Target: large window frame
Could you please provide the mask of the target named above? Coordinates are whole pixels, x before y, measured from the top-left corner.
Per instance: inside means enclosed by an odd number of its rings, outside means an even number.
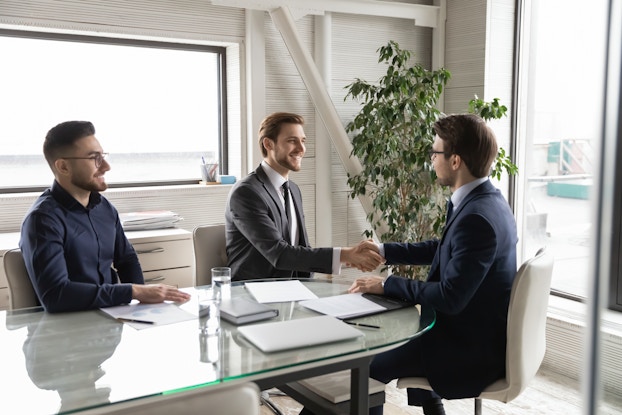
[[[228,164],[229,156],[228,139],[227,110],[226,47],[179,41],[157,40],[150,39],[146,40],[128,37],[98,36],[83,34],[75,34],[18,30],[0,29],[0,37],[16,37],[21,38],[73,42],[88,44],[94,44],[124,46],[132,46],[144,48],[166,49],[184,51],[210,52],[217,56],[217,70],[218,130],[218,150],[215,156],[219,161],[219,174],[228,174],[229,168]],[[186,179],[182,180],[178,179],[161,179],[152,181],[124,181],[119,183],[113,182],[108,183],[110,188],[146,186],[181,185],[198,183],[198,180]],[[0,193],[18,193],[40,191],[47,187],[39,185],[25,185],[13,187],[0,187]],[[199,171],[197,162],[197,172]]]

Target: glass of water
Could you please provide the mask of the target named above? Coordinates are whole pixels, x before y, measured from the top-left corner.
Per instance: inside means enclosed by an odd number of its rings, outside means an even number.
[[[202,333],[209,336],[218,334],[220,330],[220,310],[219,312],[221,298],[220,297],[220,292],[211,287],[198,290],[199,318],[199,326]]]
[[[231,298],[231,268],[227,267],[215,267],[211,269],[212,279],[212,286],[219,293],[222,300],[227,300]]]

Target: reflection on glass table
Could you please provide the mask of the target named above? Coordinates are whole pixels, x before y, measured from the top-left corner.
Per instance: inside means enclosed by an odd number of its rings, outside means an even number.
[[[0,312],[3,352],[0,356],[0,364],[7,387],[0,388],[0,399],[4,408],[27,413],[47,414],[72,412],[200,387],[215,387],[225,382],[254,381],[263,389],[303,378],[350,368],[360,370],[366,378],[367,364],[374,354],[395,347],[428,330],[434,324],[434,311],[424,308],[421,314],[415,306],[360,318],[355,321],[382,327],[378,330],[365,330],[363,336],[353,340],[273,353],[263,353],[238,334],[238,327],[222,320],[219,335],[207,337],[200,329],[200,319],[196,319],[138,330],[123,325],[101,311],[49,314],[39,308]],[[279,310],[279,315],[269,322],[296,319],[319,315],[295,302],[269,304]],[[346,293],[349,285],[312,280],[303,283],[320,297]],[[243,284],[233,284],[232,297],[251,297]],[[356,413],[367,412],[365,407]],[[354,398],[360,391],[353,391]]]

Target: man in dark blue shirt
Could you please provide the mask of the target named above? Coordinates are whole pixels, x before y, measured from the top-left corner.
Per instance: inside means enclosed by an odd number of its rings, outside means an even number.
[[[93,124],[85,121],[69,121],[57,125],[48,132],[43,147],[45,157],[55,176],[53,186],[41,195],[28,212],[22,224],[20,246],[30,278],[39,300],[45,309],[50,312],[78,311],[118,305],[128,303],[133,299],[148,303],[155,303],[165,301],[186,301],[190,296],[169,285],[145,285],[140,265],[136,253],[124,234],[117,211],[108,200],[99,193],[108,188],[103,175],[111,168],[105,159],[106,155],[96,138]]]

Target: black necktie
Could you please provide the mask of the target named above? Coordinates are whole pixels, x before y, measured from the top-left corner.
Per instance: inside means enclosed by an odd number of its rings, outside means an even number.
[[[290,215],[289,208],[290,203],[289,201],[290,197],[289,182],[285,181],[282,186],[283,190],[284,201],[285,211],[288,222],[288,227],[290,222],[289,213]]]
[[[289,181],[285,181],[282,186],[283,189],[284,203],[287,221],[287,228],[285,234],[285,238],[290,244],[293,237],[291,234],[292,232],[292,227],[290,215],[290,196]]]
[[[453,212],[453,204],[451,200],[452,199],[448,200],[447,206],[446,223],[449,221]]]

